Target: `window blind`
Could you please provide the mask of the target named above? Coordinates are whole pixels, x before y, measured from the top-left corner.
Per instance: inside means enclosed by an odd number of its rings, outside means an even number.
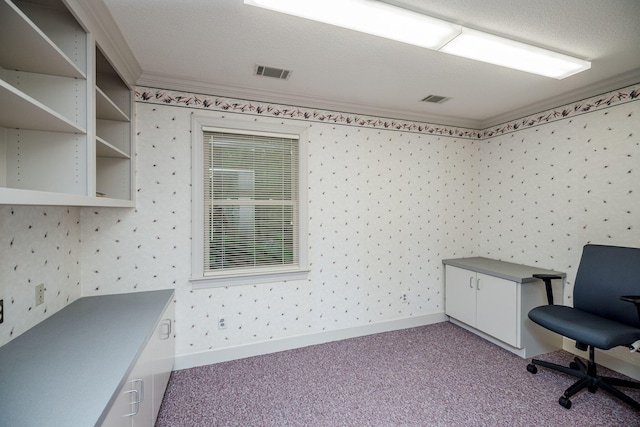
[[[296,265],[298,261],[298,228],[299,224],[298,205],[298,137],[294,135],[285,135],[205,128],[203,133],[204,169],[203,185],[204,197],[204,273],[231,270],[251,270]]]

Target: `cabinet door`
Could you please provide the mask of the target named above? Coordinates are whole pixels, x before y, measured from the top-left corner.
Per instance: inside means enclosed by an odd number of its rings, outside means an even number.
[[[518,284],[514,282],[499,278],[479,273],[477,275],[477,328],[490,335],[513,346],[517,346],[517,306],[519,302],[517,300],[517,294]]]
[[[471,326],[476,326],[476,274],[477,273],[448,265],[445,268],[445,295],[446,299],[445,304],[445,310],[446,314],[458,320]]]
[[[153,395],[152,361],[153,355],[153,346],[147,345],[138,359],[127,381],[111,407],[101,427],[132,427],[143,426],[148,427],[153,425],[153,403],[152,405]]]
[[[139,401],[138,405],[134,409],[135,414],[131,418],[133,427],[143,426],[148,427],[153,425],[153,368],[154,348],[152,344],[148,343],[139,358],[134,369],[134,375],[132,385],[138,390]]]
[[[154,346],[153,375],[153,425],[155,423],[173,367],[175,347],[175,340],[173,330],[174,306],[173,301],[166,310],[160,323],[156,329]]]
[[[135,396],[132,390],[131,377],[129,377],[123,388],[112,405],[106,417],[101,426],[104,427],[131,427],[131,419],[129,415],[131,412],[132,406]]]

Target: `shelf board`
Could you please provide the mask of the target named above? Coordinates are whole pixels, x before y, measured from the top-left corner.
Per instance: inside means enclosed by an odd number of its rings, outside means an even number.
[[[75,78],[86,79],[85,73],[61,50],[56,46],[54,42],[35,25],[25,14],[8,0],[0,0],[0,38],[3,42],[0,51],[0,64],[1,68],[44,74]],[[12,40],[20,40],[20,43],[8,42]]]
[[[7,205],[34,205],[83,206],[106,207],[135,207],[135,202],[131,200],[116,199],[105,197],[92,197],[84,195],[29,190],[0,187],[0,204]]]
[[[129,155],[123,151],[119,149],[100,137],[96,137],[96,153],[97,157],[119,158],[124,159],[130,159]]]
[[[86,130],[78,126],[69,120],[43,104],[31,97],[18,90],[0,78],[0,126],[7,128],[36,130],[58,132],[86,134]]]
[[[112,120],[116,121],[129,122],[130,118],[98,87],[96,87],[96,111],[97,119]]]
[[[126,116],[130,116],[131,108],[131,90],[115,72],[115,71],[110,72],[96,72],[96,85]]]

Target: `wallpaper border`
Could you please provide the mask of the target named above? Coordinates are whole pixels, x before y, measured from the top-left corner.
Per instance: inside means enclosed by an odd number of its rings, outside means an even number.
[[[510,133],[548,123],[634,101],[640,100],[640,83],[632,85],[534,114],[481,130],[398,119],[386,118],[357,114],[253,101],[180,91],[168,90],[141,86],[134,89],[135,102],[167,105],[217,111],[227,111],[252,115],[279,117],[298,120],[340,124],[435,135],[449,136],[467,139],[483,140],[495,136]]]

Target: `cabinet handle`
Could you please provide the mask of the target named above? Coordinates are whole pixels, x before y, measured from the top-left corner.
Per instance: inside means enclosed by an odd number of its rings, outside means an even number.
[[[142,378],[138,378],[131,381],[134,383],[139,383],[140,385],[140,390],[138,394],[139,399],[138,400],[137,402],[138,404],[144,401],[144,381]],[[134,388],[135,390],[135,386],[134,384]]]
[[[469,285],[470,289],[473,289],[473,279],[472,275],[469,279]]]
[[[476,287],[479,292],[480,290],[480,281],[479,277],[476,281]]]
[[[127,394],[135,393],[135,400],[131,403],[136,406],[134,406],[134,411],[128,414],[123,415],[126,417],[131,417],[137,415],[139,412],[140,402],[139,397],[139,393],[137,389],[132,389],[134,390],[129,390],[124,393],[128,393]]]
[[[165,327],[166,325],[166,331],[161,331],[161,335],[160,339],[165,340],[169,339],[171,335],[172,329],[172,323],[171,319],[164,319],[162,324],[161,327]]]

